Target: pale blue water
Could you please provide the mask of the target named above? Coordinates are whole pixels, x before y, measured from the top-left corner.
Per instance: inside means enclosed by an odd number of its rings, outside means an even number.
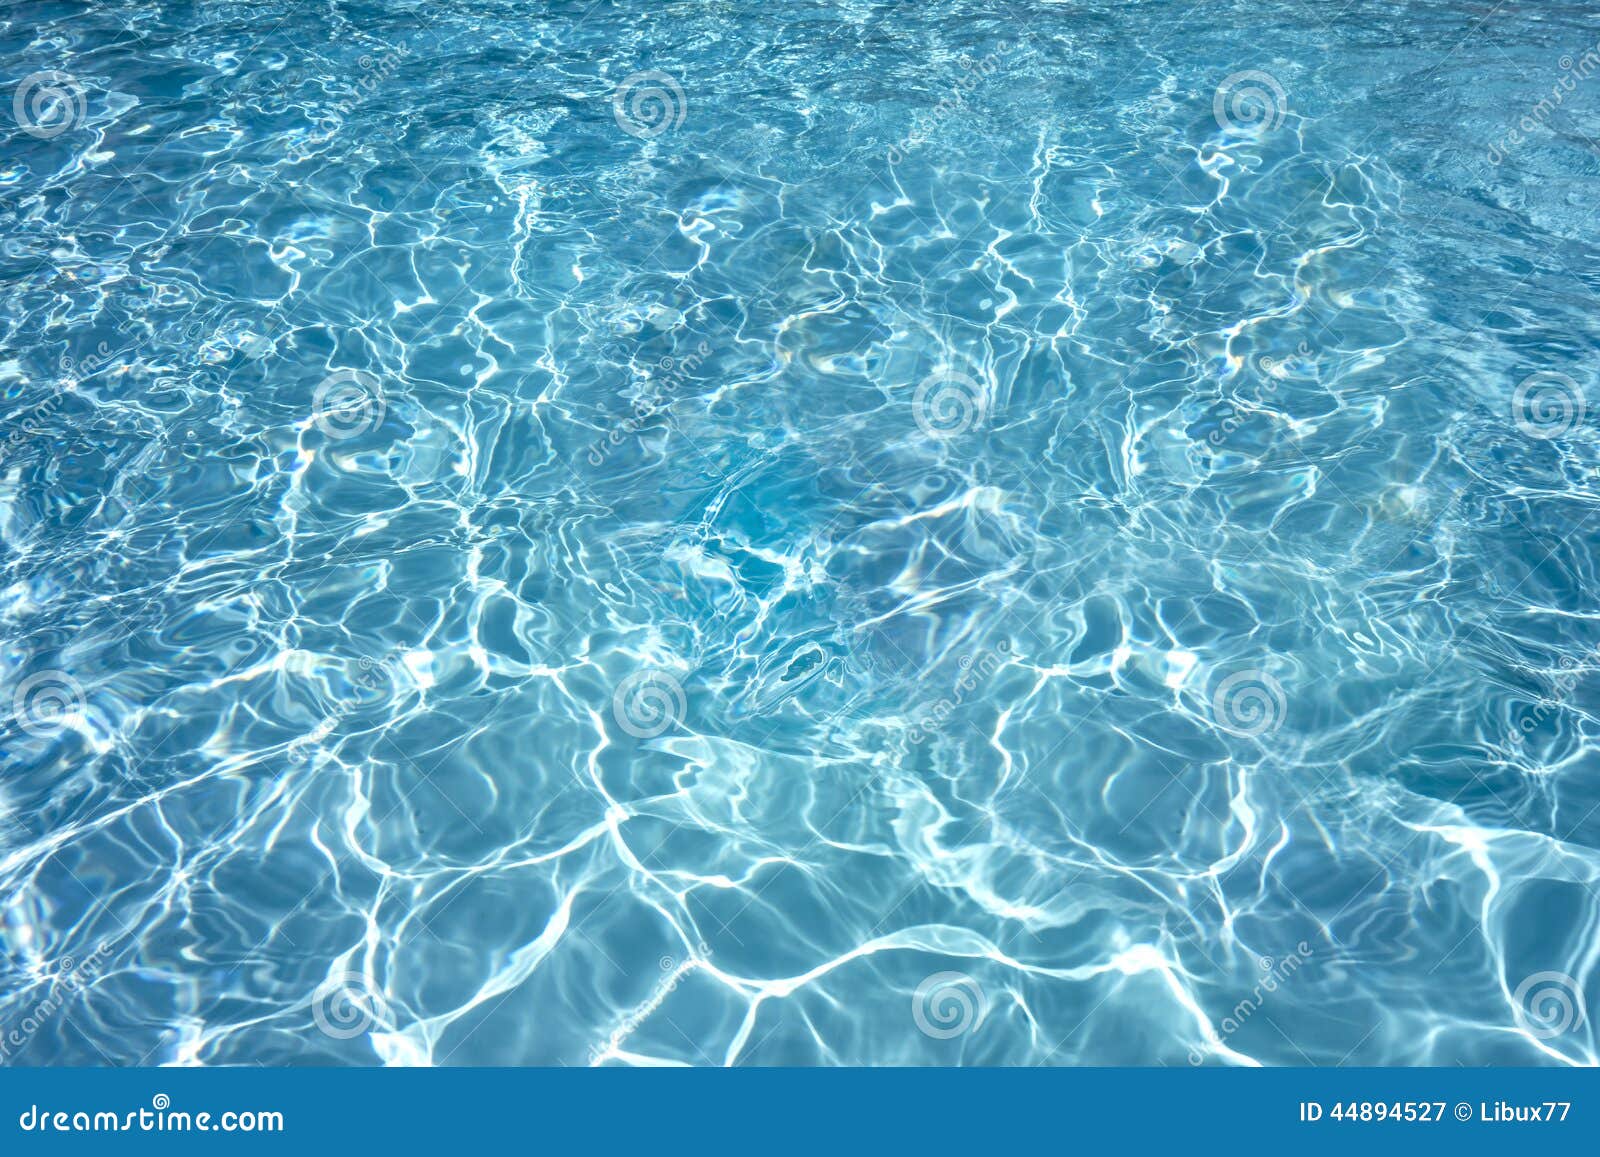
[[[0,776],[0,1060],[29,1064],[1592,1064],[1600,870],[1600,576],[1596,572],[1600,16],[1582,4],[819,3],[118,3],[14,3],[0,15],[1,107]]]

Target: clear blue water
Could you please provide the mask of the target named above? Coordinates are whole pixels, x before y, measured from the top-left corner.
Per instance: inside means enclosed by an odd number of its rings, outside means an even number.
[[[1600,870],[1600,576],[1596,572],[1600,16],[1577,4],[820,3],[137,3],[14,3],[1,14],[0,307],[0,1060],[28,1064],[1592,1064]]]

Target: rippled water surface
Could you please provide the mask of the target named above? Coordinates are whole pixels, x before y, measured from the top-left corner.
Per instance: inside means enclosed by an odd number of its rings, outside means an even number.
[[[1600,15],[1566,3],[1257,4],[981,2],[23,2],[0,17],[0,1060],[28,1064],[1587,1064],[1595,1061],[1600,855],[1599,387]]]

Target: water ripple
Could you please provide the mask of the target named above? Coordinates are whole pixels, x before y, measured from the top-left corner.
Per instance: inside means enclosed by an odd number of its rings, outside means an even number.
[[[547,4],[203,3],[177,15],[145,0],[27,6],[0,20],[12,116],[0,118],[0,622],[0,1059],[39,1064],[1593,1064],[1600,850],[1597,457],[1592,189],[1598,58],[1593,21],[1575,5],[1500,5],[1494,15],[1424,0],[1385,13],[1031,3]]]

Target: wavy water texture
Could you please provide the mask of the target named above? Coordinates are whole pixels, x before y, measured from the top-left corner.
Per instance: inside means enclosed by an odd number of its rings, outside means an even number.
[[[26,1064],[1594,1064],[1600,869],[1600,464],[1595,180],[1600,166],[1600,17],[1570,4],[877,3],[157,2],[48,0],[0,13],[10,117],[0,116],[0,906],[0,1060]]]

